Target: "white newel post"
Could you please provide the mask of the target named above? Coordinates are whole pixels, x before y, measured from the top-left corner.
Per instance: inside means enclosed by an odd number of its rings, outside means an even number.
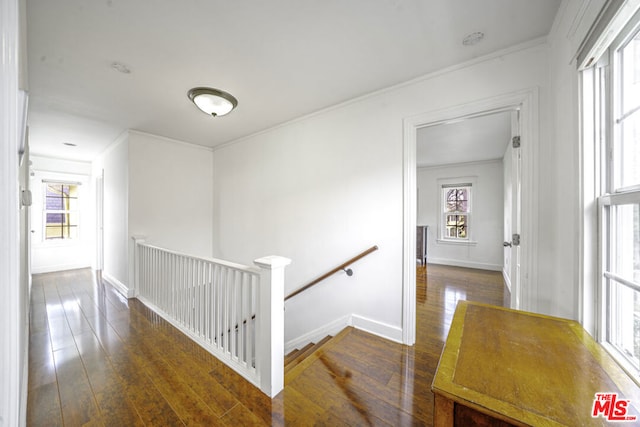
[[[262,271],[258,292],[259,296],[259,315],[257,322],[258,341],[257,345],[259,353],[258,366],[256,366],[260,380],[260,389],[271,398],[277,395],[284,387],[284,275],[285,267],[291,263],[290,259],[277,256],[267,256],[253,261]]]
[[[133,269],[132,267],[133,275],[133,280],[131,281],[133,288],[132,297],[138,297],[140,289],[140,257],[139,244],[145,243],[145,237],[141,236],[132,236],[133,246]]]

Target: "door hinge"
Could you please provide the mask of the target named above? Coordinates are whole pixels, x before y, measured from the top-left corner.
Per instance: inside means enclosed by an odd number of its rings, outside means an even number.
[[[521,137],[519,136],[513,136],[512,139],[512,144],[513,148],[520,148],[521,144]]]
[[[520,235],[518,234],[513,234],[512,237],[512,245],[515,246],[519,246],[520,244]]]

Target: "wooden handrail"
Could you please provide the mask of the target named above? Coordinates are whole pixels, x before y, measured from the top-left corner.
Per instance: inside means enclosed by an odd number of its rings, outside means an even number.
[[[285,297],[285,301],[303,292],[321,281],[338,272],[345,269],[346,267],[350,265],[371,253],[378,250],[378,246],[375,245],[370,248],[366,250],[325,274],[319,277],[308,284],[304,286],[293,292]]]

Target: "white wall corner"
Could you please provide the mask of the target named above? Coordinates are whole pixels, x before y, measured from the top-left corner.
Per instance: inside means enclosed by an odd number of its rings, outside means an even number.
[[[371,319],[358,315],[353,314],[352,317],[352,326],[355,328],[398,343],[403,343],[403,332],[401,327],[391,325]]]
[[[131,289],[124,284],[113,276],[106,272],[103,272],[103,280],[107,281],[113,287],[124,296],[129,299],[135,297],[134,293],[134,289]]]
[[[416,337],[416,271],[415,267],[416,249],[417,201],[417,129],[421,123],[421,118],[412,117],[403,119],[403,233],[403,266],[402,325],[402,342],[407,345],[414,345]]]
[[[293,350],[299,349],[312,342],[317,342],[329,335],[334,336],[347,327],[352,325],[352,315],[346,315],[329,323],[285,343],[285,354],[287,354]]]

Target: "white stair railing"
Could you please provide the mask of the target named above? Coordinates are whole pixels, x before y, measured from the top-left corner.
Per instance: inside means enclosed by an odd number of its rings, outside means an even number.
[[[146,244],[143,239],[134,238],[134,296],[271,397],[280,392],[284,386],[284,269],[291,261],[287,258],[272,256],[253,261],[259,268],[241,265],[221,260],[196,257]]]

